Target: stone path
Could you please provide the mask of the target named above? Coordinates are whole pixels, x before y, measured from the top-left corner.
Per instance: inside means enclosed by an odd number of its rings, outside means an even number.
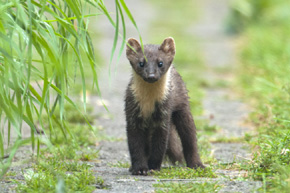
[[[229,2],[228,0],[216,1],[206,0],[201,3],[200,7],[200,11],[202,14],[199,21],[193,29],[194,33],[200,41],[199,43],[201,47],[205,62],[208,70],[205,74],[205,78],[209,83],[209,85],[214,85],[218,82],[222,81],[227,85],[231,84],[232,78],[231,73],[222,74],[217,71],[220,69],[224,69],[228,71],[232,69],[236,63],[235,58],[235,50],[233,37],[228,37],[224,31],[224,22],[229,10],[228,6]],[[234,97],[235,93],[229,88],[224,88],[216,86],[212,86],[214,87],[206,89],[206,95],[203,102],[206,117],[210,120],[210,125],[216,125],[220,130],[215,134],[215,138],[243,138],[246,132],[250,132],[250,128],[243,125],[243,124],[249,113],[249,107]],[[214,143],[213,146],[216,158],[223,163],[233,163],[233,157],[250,158],[250,154],[242,148],[244,144],[238,143],[233,143],[225,145],[224,143]]]

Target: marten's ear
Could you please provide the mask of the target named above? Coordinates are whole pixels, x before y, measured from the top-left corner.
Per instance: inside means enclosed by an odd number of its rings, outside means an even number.
[[[170,54],[168,55],[174,56],[175,54],[175,43],[173,38],[171,37],[169,37],[165,39],[159,48],[159,50],[161,50],[166,54]]]
[[[140,52],[141,52],[142,48],[141,50],[141,46],[139,42],[137,42],[139,41],[133,38],[129,38],[127,42],[128,42],[126,50],[127,59],[130,56],[135,55]]]

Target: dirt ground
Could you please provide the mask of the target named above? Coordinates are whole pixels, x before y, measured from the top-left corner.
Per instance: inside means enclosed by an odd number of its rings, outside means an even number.
[[[143,192],[154,192],[153,184],[163,181],[149,176],[131,176],[127,168],[110,167],[111,164],[121,162],[129,162],[129,154],[126,140],[124,106],[124,98],[125,90],[130,78],[131,70],[124,53],[118,65],[112,67],[111,75],[109,77],[109,69],[107,64],[99,72],[100,76],[99,80],[102,97],[90,95],[88,100],[91,105],[96,106],[95,113],[103,113],[103,116],[97,120],[95,124],[103,126],[105,135],[121,140],[115,141],[104,141],[99,144],[101,148],[99,154],[100,163],[92,163],[96,176],[102,176],[108,189],[97,189],[93,192],[104,192],[117,193],[124,192],[128,193]],[[227,81],[231,81],[231,75],[221,77],[215,70],[217,68],[223,68],[235,65],[235,51],[233,38],[226,36],[223,29],[224,19],[228,11],[229,0],[213,1],[215,0],[205,0],[200,3],[200,16],[197,22],[191,26],[187,26],[188,30],[198,39],[202,49],[202,53],[208,70],[204,75],[207,80],[214,83],[220,80]],[[236,95],[231,90],[222,88],[217,88],[213,89],[207,89],[203,104],[205,110],[204,117],[210,120],[210,124],[215,125],[221,128],[216,135],[230,138],[233,137],[243,137],[245,133],[249,131],[249,127],[243,124],[245,119],[250,111],[248,106],[237,99]],[[256,189],[261,186],[261,182],[239,181],[234,178],[240,175],[244,175],[242,171],[217,170],[218,178],[214,179],[205,179],[199,178],[185,181],[199,182],[206,181],[218,181],[224,186],[219,192],[252,192]],[[245,144],[239,143],[212,143],[212,151],[216,159],[222,163],[231,163],[235,160],[237,162],[250,158],[251,154]],[[148,38],[148,34],[150,22],[154,19],[155,12],[154,8],[148,1],[140,0],[137,2],[133,0],[127,0],[126,2],[132,12],[140,30],[144,41]],[[96,25],[102,32],[102,39],[98,44],[101,54],[108,65],[114,33],[114,29],[104,19],[98,19],[98,25]],[[132,25],[129,25],[127,29],[128,33],[127,37],[139,37]],[[111,1],[105,3],[109,10],[114,10],[114,3]],[[9,192],[9,189],[1,183],[0,186],[0,192]],[[19,171],[28,165],[14,166],[13,169]],[[110,112],[107,112],[102,106],[101,100],[105,103]],[[137,14],[146,12],[151,14]]]

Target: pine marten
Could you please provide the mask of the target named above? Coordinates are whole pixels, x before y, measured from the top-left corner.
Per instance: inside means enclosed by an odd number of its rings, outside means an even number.
[[[173,38],[170,37],[165,39],[161,45],[151,45],[153,44],[144,45],[144,55],[140,44],[135,38],[129,38],[127,46],[126,55],[133,69],[133,74],[126,91],[125,102],[125,110],[127,126],[127,133],[128,143],[131,160],[131,165],[130,172],[134,175],[147,175],[147,172],[153,170],[160,170],[163,159],[166,153],[172,162],[182,162],[184,157],[188,168],[204,168],[199,156],[197,145],[196,129],[194,121],[190,111],[189,99],[186,87],[181,77],[172,64],[175,54],[175,43]]]

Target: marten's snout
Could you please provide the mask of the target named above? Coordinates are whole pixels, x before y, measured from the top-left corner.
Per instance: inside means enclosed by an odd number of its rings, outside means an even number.
[[[155,71],[157,71],[155,66],[149,62],[148,62],[147,66],[145,68],[145,72],[144,76],[145,75],[143,79],[147,82],[152,83],[156,82],[158,79],[157,72]]]
[[[158,79],[155,73],[149,73],[148,78],[147,76],[147,80],[144,80],[150,83],[153,83],[157,81]]]

